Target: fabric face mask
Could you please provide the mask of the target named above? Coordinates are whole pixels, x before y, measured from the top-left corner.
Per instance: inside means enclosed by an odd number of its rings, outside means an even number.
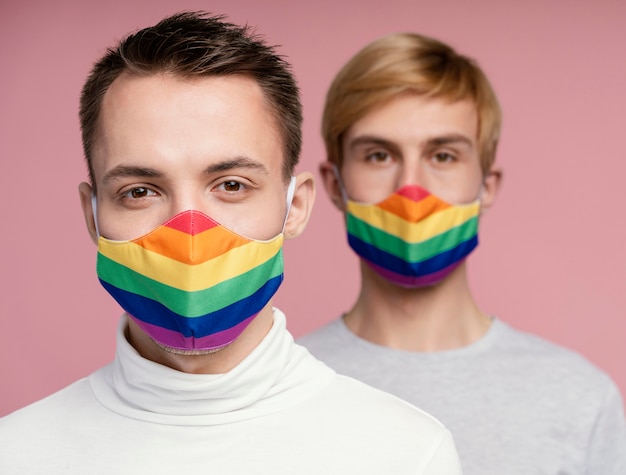
[[[142,330],[158,343],[166,347],[182,350],[206,350],[219,349],[234,341],[269,301],[282,283],[284,266],[282,250],[284,225],[280,234],[268,241],[253,240],[239,235],[199,211],[187,210],[175,216],[148,234],[130,241],[113,241],[100,236],[98,240],[97,272],[100,282]],[[295,181],[292,177],[287,199],[289,213]]]
[[[347,229],[349,245],[375,272],[396,285],[415,288],[433,285],[441,281],[455,269],[478,245],[478,221],[480,210],[480,199],[466,205],[451,205],[418,186],[405,186],[378,204],[365,204],[347,200]]]

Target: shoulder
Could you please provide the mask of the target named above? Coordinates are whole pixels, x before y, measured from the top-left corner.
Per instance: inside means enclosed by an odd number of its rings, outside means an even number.
[[[0,434],[8,430],[16,430],[20,432],[27,430],[38,430],[47,423],[55,421],[67,421],[66,417],[71,413],[75,413],[76,409],[84,406],[86,400],[91,400],[93,397],[87,378],[83,378],[56,392],[42,399],[20,409],[0,419]]]
[[[607,373],[596,366],[581,354],[535,335],[518,330],[498,320],[497,337],[492,351],[488,353],[494,361],[489,366],[497,374],[507,378],[521,394],[531,391],[536,397],[543,396],[548,400],[560,400],[558,411],[565,411],[569,408],[571,414],[578,413],[580,418],[585,413],[592,423],[598,415],[608,411],[618,414],[622,407],[622,398],[617,386]]]
[[[341,318],[333,320],[319,328],[297,339],[298,343],[304,346],[315,346],[325,344],[330,340],[340,340],[342,337],[342,331],[344,328],[343,322]]]
[[[494,348],[498,354],[506,360],[515,358],[522,364],[527,365],[536,370],[543,367],[543,371],[555,374],[565,374],[579,382],[587,381],[594,385],[606,386],[610,381],[608,375],[592,363],[580,353],[549,341],[536,335],[516,329],[497,319],[493,325],[496,325],[497,337],[494,342]]]
[[[503,342],[510,344],[512,352],[521,355],[521,362],[516,376],[523,382],[534,384],[534,396],[537,401],[543,401],[544,411],[542,420],[558,420],[559,424],[552,427],[552,431],[560,431],[563,439],[578,440],[579,445],[585,447],[585,457],[590,473],[623,473],[626,466],[626,422],[622,396],[617,386],[610,376],[587,359],[583,355],[534,335],[514,329],[505,325]]]
[[[437,435],[442,436],[448,431],[435,417],[399,398],[390,394],[367,385],[350,377],[337,374],[318,402],[322,405],[332,406],[334,412],[341,412],[343,417],[349,419],[354,418],[353,423],[357,426],[363,425],[364,419],[374,427],[392,426],[396,432],[405,431],[407,434],[417,432],[429,438]]]
[[[33,459],[44,453],[59,455],[73,445],[69,434],[75,433],[74,426],[78,424],[90,424],[81,412],[86,407],[93,407],[98,404],[94,401],[87,379],[82,379],[49,396],[16,411],[0,419],[0,445],[3,455],[0,459],[0,472],[5,473],[31,473]]]
[[[460,473],[456,448],[449,430],[435,417],[395,396],[374,388],[347,376],[335,375],[323,393],[319,394],[312,406],[307,409],[307,417],[313,420],[312,426],[333,427],[332,434],[326,434],[329,439],[337,439],[336,443],[349,453],[370,453],[385,454],[385,457],[371,457],[371,463],[386,463],[388,471],[381,467],[376,473]],[[407,472],[406,466],[419,467],[419,470]],[[330,440],[331,446],[336,445]]]
[[[328,363],[327,358],[340,357],[338,358],[350,357],[350,353],[358,346],[358,338],[349,331],[341,318],[337,318],[314,331],[297,339],[297,343],[307,348],[312,354]]]

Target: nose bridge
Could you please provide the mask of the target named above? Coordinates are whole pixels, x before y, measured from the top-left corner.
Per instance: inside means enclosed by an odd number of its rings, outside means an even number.
[[[200,211],[210,216],[210,210],[208,210],[206,200],[203,200],[203,194],[196,192],[192,186],[180,186],[172,197],[170,208],[171,215],[174,216],[182,212],[190,210]]]
[[[398,189],[408,185],[417,185],[425,188],[424,178],[424,172],[420,158],[419,151],[415,149],[410,150],[405,152],[399,170],[396,185]]]

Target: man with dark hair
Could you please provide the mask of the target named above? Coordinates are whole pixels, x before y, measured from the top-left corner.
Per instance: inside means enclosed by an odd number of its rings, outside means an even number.
[[[314,199],[314,182],[310,172],[292,176],[300,154],[301,112],[298,89],[287,64],[249,31],[204,14],[182,13],[127,37],[96,64],[82,91],[80,113],[85,157],[89,167],[90,183],[80,183],[79,192],[88,231],[98,247],[97,274],[103,286],[125,310],[118,327],[116,361],[62,390],[0,420],[0,474],[168,473],[289,474],[460,474],[456,451],[449,432],[434,418],[394,397],[349,378],[339,376],[295,343],[285,327],[285,317],[271,302],[283,278],[282,242],[300,234],[306,225]]]
[[[466,474],[487,475],[569,474],[626,475],[626,430],[620,393],[608,376],[575,353],[515,329],[479,308],[471,292],[466,258],[477,246],[480,215],[494,203],[502,174],[494,163],[502,116],[495,93],[478,64],[436,39],[410,33],[384,36],[363,47],[338,73],[327,94],[322,127],[328,160],[320,168],[325,188],[336,207],[344,214],[349,244],[360,260],[361,290],[353,307],[338,319],[299,340],[314,355],[338,371],[394,394],[432,413],[451,430]]]

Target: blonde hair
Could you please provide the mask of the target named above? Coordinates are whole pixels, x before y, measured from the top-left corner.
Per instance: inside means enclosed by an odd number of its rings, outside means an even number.
[[[478,116],[478,144],[482,171],[486,173],[494,162],[501,123],[501,110],[496,96],[485,75],[473,60],[458,54],[452,48],[437,40],[416,34],[405,33],[386,36],[374,41],[362,49],[342,68],[333,81],[327,94],[322,123],[322,132],[329,160],[341,167],[342,162],[342,141],[345,133],[351,125],[365,116],[375,108],[404,93],[413,93],[435,98],[443,98],[451,102],[468,99],[475,104]]]

